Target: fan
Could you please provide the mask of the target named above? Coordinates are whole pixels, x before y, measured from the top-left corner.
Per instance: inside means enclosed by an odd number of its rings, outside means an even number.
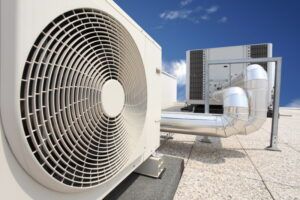
[[[28,49],[26,57],[24,52],[23,64],[17,66],[21,78],[14,77],[15,73],[1,74],[1,88],[13,78],[17,84],[15,88],[19,106],[18,113],[8,113],[7,102],[14,99],[14,94],[1,97],[1,109],[4,131],[10,146],[18,161],[28,174],[43,185],[53,190],[64,192],[80,191],[102,185],[105,191],[109,191],[129,173],[142,163],[159,144],[159,127],[153,128],[157,142],[146,144],[149,137],[145,131],[146,117],[161,106],[148,112],[148,82],[156,80],[150,77],[158,74],[147,75],[149,63],[140,55],[144,47],[136,44],[145,44],[150,41],[152,50],[160,55],[160,48],[153,48],[153,40],[149,41],[149,36],[137,29],[137,25],[130,19],[113,10],[120,10],[112,1],[101,1],[96,5],[91,1],[73,1],[63,0],[62,5],[65,11],[55,16],[58,10],[53,11],[53,18],[46,23],[36,36],[32,36],[32,43],[26,42]],[[32,20],[36,13],[41,13],[36,5],[31,8],[35,14],[31,14],[30,9],[23,13],[26,18]],[[29,0],[29,4],[41,4],[34,0]],[[2,73],[8,65],[1,63]],[[56,3],[48,0],[43,3],[54,5]],[[17,126],[13,126],[10,122],[12,119],[17,122]],[[1,40],[9,36],[7,31]],[[12,56],[3,61],[9,63]],[[4,44],[1,48],[2,56],[7,57],[3,54]],[[4,4],[4,8],[9,9],[8,3]],[[26,4],[18,2],[20,8]],[[21,43],[18,47],[26,47]],[[123,25],[129,22],[130,26]],[[133,163],[137,158],[139,162]],[[38,18],[34,21],[39,22]]]

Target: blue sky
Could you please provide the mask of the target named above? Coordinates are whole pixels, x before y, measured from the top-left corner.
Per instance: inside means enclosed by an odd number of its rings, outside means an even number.
[[[296,0],[225,0],[156,0],[147,1],[135,0],[116,0],[115,2],[119,5],[142,27],[163,47],[163,62],[168,71],[178,75],[180,83],[184,82],[183,76],[185,69],[185,51],[189,49],[204,48],[269,42],[273,43],[273,56],[283,56],[283,66],[281,96],[281,106],[291,105],[300,107],[300,9],[300,1]],[[184,84],[178,85],[178,98],[181,100],[185,98]]]

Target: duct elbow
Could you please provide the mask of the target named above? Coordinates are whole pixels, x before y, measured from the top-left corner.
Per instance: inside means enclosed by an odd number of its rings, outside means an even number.
[[[221,117],[223,122],[224,122],[223,127],[224,125],[223,131],[223,137],[228,137],[234,135],[240,134],[244,129],[244,128],[247,123],[249,115],[249,105],[247,95],[245,91],[242,88],[238,87],[232,87],[227,89],[223,90],[223,101],[224,113]]]
[[[247,125],[245,126],[245,130],[244,134],[249,134],[254,132],[260,129],[265,122],[267,118],[268,98],[268,77],[266,71],[260,65],[254,64],[249,66],[248,66],[246,70],[245,82],[244,87],[247,92],[249,103],[249,117]]]
[[[265,122],[267,118],[267,110],[266,112],[262,112],[258,115],[256,114],[255,116],[251,116],[248,121],[247,125],[245,127],[245,131],[246,132],[242,133],[247,135],[257,131],[262,127]]]
[[[248,99],[246,93],[242,88],[236,87],[231,87],[233,88],[224,89],[220,95],[218,94],[216,98],[222,99],[224,103],[224,114],[222,115],[201,114],[189,113],[174,113],[166,112],[162,113],[161,122],[161,131],[166,132],[181,133],[186,134],[199,135],[221,137],[227,137],[238,134],[241,132],[242,127],[245,127],[248,119],[249,110],[248,105]]]
[[[254,64],[247,67],[246,71],[243,74],[233,81],[233,85],[238,87],[231,87],[214,93],[213,97],[218,101],[223,101],[224,112],[223,115],[200,114],[190,113],[163,113],[161,120],[161,131],[205,136],[226,137],[241,134],[249,134],[256,131],[261,128],[267,118],[268,96],[268,79],[266,71],[259,65]]]

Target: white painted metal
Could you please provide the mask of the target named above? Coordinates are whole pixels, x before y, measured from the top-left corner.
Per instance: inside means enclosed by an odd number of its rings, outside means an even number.
[[[191,101],[193,100],[190,97],[190,51],[186,51],[186,100],[189,104],[190,102]]]
[[[270,109],[273,109],[273,105],[275,85],[276,66],[276,63],[274,62],[269,62],[267,67],[269,84],[269,92],[268,99],[269,105],[268,105]],[[268,44],[268,57],[273,57],[273,44]]]
[[[163,156],[158,154],[153,154],[155,155],[150,156],[146,161],[135,170],[135,174],[136,173],[147,176],[155,178],[160,178],[162,174],[165,169]]]
[[[209,79],[207,83],[203,79],[203,87],[204,95],[203,100],[194,100],[189,97],[189,93],[190,83],[189,79],[190,75],[190,51],[187,51],[187,70],[186,95],[186,99],[188,104],[204,104],[205,95],[209,94],[210,98],[210,104],[215,105],[219,105],[212,97],[213,93],[218,90],[222,89],[244,70],[248,65],[247,63],[221,64],[210,65],[208,73],[209,73]],[[233,46],[223,47],[203,49],[204,53],[204,62],[218,60],[245,59],[250,58],[250,48],[253,44],[249,45]],[[271,109],[273,101],[272,98],[274,92],[275,72],[275,63],[268,63],[268,78],[269,82],[268,97],[268,105]],[[268,50],[268,58],[272,57],[273,52],[273,45],[270,43],[267,44]],[[208,83],[209,91],[207,92],[205,91],[206,85]],[[204,77],[206,77],[205,70],[203,71]]]
[[[177,101],[177,81],[176,77],[169,74],[165,72],[162,72],[161,74],[161,78],[162,96],[161,94],[162,100],[162,109],[166,109],[166,108],[174,106],[174,105]]]
[[[159,145],[159,123],[161,108],[160,76],[156,73],[156,69],[161,69],[161,47],[111,0],[1,0],[1,36],[0,103],[2,127],[1,132],[1,148],[0,154],[2,196],[17,199],[101,199],[154,152]],[[108,98],[114,98],[110,101],[116,104],[113,108],[109,103]],[[71,96],[65,94],[73,90],[75,95]],[[74,34],[79,34],[80,39],[72,38]],[[69,101],[73,101],[73,106],[67,107]],[[53,55],[53,60],[49,62],[49,55]],[[50,85],[45,82],[56,80]],[[112,89],[116,94],[105,91]],[[45,74],[49,68],[52,74]],[[47,34],[55,30],[57,34]],[[46,89],[41,86],[44,80]],[[100,71],[108,67],[109,71]],[[43,99],[43,94],[50,97]],[[103,88],[104,96],[100,95]]]
[[[161,122],[161,131],[166,132],[191,134],[198,135],[209,136],[226,137],[239,134],[249,134],[259,129],[265,121],[267,116],[268,78],[264,69],[258,65],[250,65],[241,75],[236,77],[231,84],[240,87],[231,87],[214,93],[213,98],[218,101],[223,100],[224,111],[223,115],[200,114],[192,113],[177,113],[163,112]]]

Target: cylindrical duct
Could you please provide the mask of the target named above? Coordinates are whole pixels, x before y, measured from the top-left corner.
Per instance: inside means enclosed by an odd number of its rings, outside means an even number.
[[[249,102],[249,118],[244,134],[248,134],[256,131],[261,128],[261,127],[264,123],[266,121],[268,108],[268,77],[266,71],[259,65],[255,64],[247,67],[246,75],[245,80],[242,86],[247,91]]]
[[[266,119],[267,113],[268,78],[265,70],[257,64],[248,66],[241,76],[232,81],[233,85],[239,87],[231,87],[215,93],[214,96],[217,100],[223,100],[224,114],[222,115],[203,114],[171,112],[163,112],[161,119],[161,131],[164,132],[180,133],[206,136],[227,137],[239,134],[248,134],[255,131],[260,128]]]
[[[232,87],[222,91],[222,95],[217,94],[215,98],[222,98],[224,103],[224,114],[222,115],[201,114],[189,113],[174,113],[170,112],[168,113],[164,112],[162,115],[161,126],[161,131],[191,134],[200,135],[213,136],[226,137],[237,134],[241,131],[240,130],[247,124],[249,110],[248,109],[248,99],[246,94],[242,88],[236,87]]]

